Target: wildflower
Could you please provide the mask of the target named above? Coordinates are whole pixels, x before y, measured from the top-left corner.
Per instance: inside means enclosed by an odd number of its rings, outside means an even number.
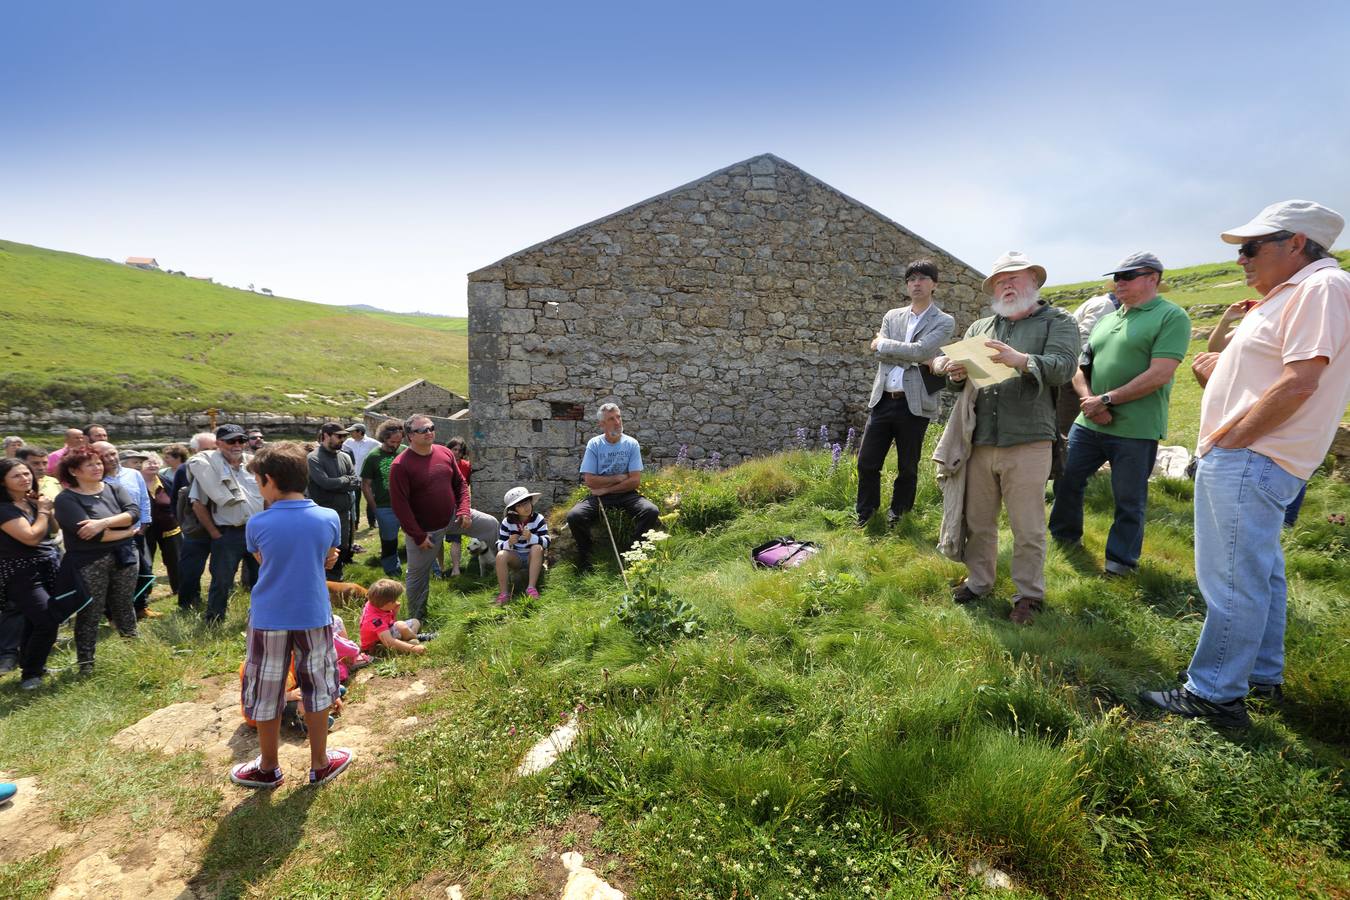
[[[711,455],[709,461],[709,469],[716,470],[720,469],[721,456],[720,452],[714,451]]]
[[[688,464],[688,443],[684,443],[680,445],[675,462],[675,467],[681,467]]]
[[[819,432],[819,438],[822,445],[823,449],[830,449],[831,444],[828,427],[824,424],[821,424]]]
[[[852,451],[856,437],[856,427],[849,427],[847,432],[846,441],[844,447],[844,452],[849,453]]]
[[[836,442],[831,447],[831,460],[830,473],[833,474],[838,467],[842,453],[842,446]]]
[[[808,440],[807,429],[804,427],[798,427],[795,432],[797,447],[800,450],[806,450],[808,447]]]

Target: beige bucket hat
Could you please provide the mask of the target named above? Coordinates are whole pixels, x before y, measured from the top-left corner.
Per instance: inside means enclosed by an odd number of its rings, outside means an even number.
[[[1047,279],[1047,273],[1044,267],[1034,263],[1023,253],[1019,251],[1009,251],[997,259],[989,275],[984,281],[982,287],[985,294],[992,295],[992,281],[997,275],[1008,272],[1031,270],[1037,279],[1037,287],[1043,287]]]

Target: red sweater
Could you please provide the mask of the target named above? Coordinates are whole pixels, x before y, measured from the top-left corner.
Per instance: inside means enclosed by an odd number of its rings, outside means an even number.
[[[409,448],[395,459],[389,470],[389,491],[392,507],[410,543],[420,544],[430,532],[445,528],[453,519],[471,515],[470,490],[451,452],[443,446],[432,445],[431,452],[424,457]]]

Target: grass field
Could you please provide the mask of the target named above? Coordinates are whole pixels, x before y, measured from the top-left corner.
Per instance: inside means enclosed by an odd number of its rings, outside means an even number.
[[[417,728],[392,735],[333,786],[244,799],[202,755],[113,749],[109,737],[155,708],[196,697],[236,676],[247,598],[236,596],[226,627],[213,630],[174,614],[149,624],[138,643],[101,642],[97,677],[80,682],[68,674],[34,697],[0,681],[0,770],[41,778],[45,811],[77,842],[66,848],[28,854],[0,868],[0,896],[41,897],[70,873],[88,836],[119,828],[115,849],[170,828],[199,842],[187,873],[203,897],[440,896],[456,882],[472,897],[556,897],[556,852],[580,847],[590,863],[636,897],[938,897],[986,895],[968,865],[980,860],[1010,871],[1024,897],[1344,897],[1350,874],[1350,803],[1343,780],[1350,749],[1350,566],[1346,532],[1325,515],[1350,508],[1350,485],[1315,479],[1300,525],[1286,537],[1291,593],[1285,706],[1257,710],[1252,732],[1235,738],[1194,723],[1154,718],[1133,699],[1138,688],[1169,684],[1190,655],[1204,611],[1192,574],[1190,482],[1155,482],[1143,568],[1135,579],[1103,580],[1099,563],[1111,504],[1104,478],[1090,485],[1085,553],[1050,552],[1047,611],[1028,629],[1007,623],[1008,582],[975,609],[952,606],[947,591],[961,568],[933,553],[940,514],[937,490],[925,471],[915,513],[892,531],[849,527],[856,476],[821,452],[791,452],[719,473],[671,470],[649,476],[645,490],[676,516],[643,581],[651,605],[626,618],[614,565],[581,579],[564,563],[546,580],[543,600],[493,608],[491,582],[475,576],[433,585],[432,613],[442,635],[425,656],[381,663],[354,703],[369,703],[380,682],[416,673],[436,686],[416,709]],[[581,741],[547,773],[519,780],[510,774],[528,746],[581,706]],[[820,542],[823,553],[798,571],[762,572],[749,566],[748,548],[783,533]],[[693,636],[667,640],[670,622],[689,623]],[[347,576],[367,583],[380,573],[365,564]]]
[[[157,272],[143,271],[92,258],[0,240],[0,314],[6,334],[0,371],[0,393],[6,404],[35,410],[66,407],[77,400],[90,410],[144,407],[159,411],[190,412],[209,408],[317,415],[354,412],[369,401],[369,390],[382,394],[423,376],[458,392],[467,393],[467,320],[355,311],[315,303],[271,297]]]

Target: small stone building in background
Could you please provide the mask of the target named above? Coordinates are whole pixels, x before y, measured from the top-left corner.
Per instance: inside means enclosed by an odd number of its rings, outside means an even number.
[[[447,420],[466,411],[469,405],[464,397],[425,379],[418,379],[369,403],[363,410],[362,421],[366,424],[369,437],[374,437],[377,427],[388,419],[403,419],[417,412],[431,416],[438,421],[437,439],[442,444],[451,434],[442,435],[440,421]]]
[[[626,430],[641,442],[648,467],[673,462],[683,444],[694,462],[718,452],[725,465],[786,448],[799,426],[816,438],[821,423],[842,443],[848,426],[861,428],[876,364],[867,347],[887,309],[905,304],[903,273],[910,260],[929,256],[942,270],[935,301],[958,320],[958,334],[982,312],[981,273],[888,218],[771,154],[741,162],[506,257],[468,275],[471,446],[475,456],[474,492],[477,504],[490,503],[515,484],[526,484],[556,502],[575,486],[584,443],[596,432],[597,405],[612,400],[622,405]]]

